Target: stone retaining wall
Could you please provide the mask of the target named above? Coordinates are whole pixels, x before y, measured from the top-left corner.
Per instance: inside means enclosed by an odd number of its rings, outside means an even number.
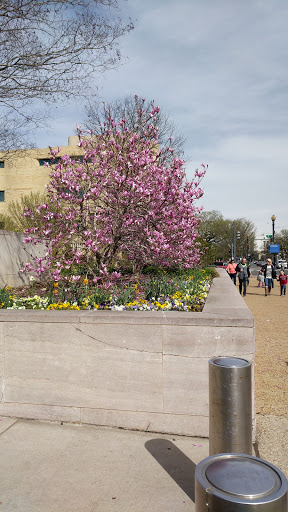
[[[63,311],[0,310],[0,357],[1,393],[0,414],[4,416],[64,421],[197,436],[208,436],[208,360],[215,356],[235,356],[253,360],[255,347],[254,319],[225,271],[220,270],[220,276],[214,280],[203,313],[165,312]]]
[[[29,274],[24,274],[20,272],[21,268],[28,262],[32,261],[30,256],[39,257],[45,255],[45,247],[41,243],[35,246],[32,244],[23,244],[23,241],[26,235],[22,233],[11,232],[4,230],[0,230],[0,287],[8,286],[13,287],[18,287],[29,283]]]

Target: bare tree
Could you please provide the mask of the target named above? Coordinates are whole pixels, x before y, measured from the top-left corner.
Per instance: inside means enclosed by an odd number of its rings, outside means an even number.
[[[123,129],[128,128],[132,131],[143,133],[150,117],[151,107],[151,102],[136,96],[129,95],[122,99],[116,100],[110,103],[101,102],[97,102],[93,105],[89,105],[86,109],[87,117],[85,124],[86,129],[91,130],[95,133],[100,133],[101,128],[107,119],[111,118],[117,123],[124,119]],[[174,156],[183,156],[186,139],[178,130],[175,124],[171,118],[161,110],[154,117],[153,121],[158,133],[158,142],[160,147],[170,146],[174,151]],[[138,114],[139,108],[143,112],[140,118]]]
[[[32,107],[36,102],[43,101],[47,103],[60,98],[65,99],[76,95],[88,96],[95,87],[92,79],[105,70],[115,67],[121,59],[118,43],[119,38],[134,27],[130,20],[126,25],[117,15],[120,0],[0,0],[0,96],[1,116],[6,118],[6,125],[11,120],[17,119],[16,126],[38,122],[38,114],[33,114]],[[8,141],[6,132],[6,146]]]

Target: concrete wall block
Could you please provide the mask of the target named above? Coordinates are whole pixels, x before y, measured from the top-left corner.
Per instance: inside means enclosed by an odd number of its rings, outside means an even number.
[[[93,409],[85,408],[81,410],[81,421],[84,423],[105,426],[111,426],[132,430],[149,431],[153,432],[172,433],[180,435],[197,436],[201,432],[204,437],[208,437],[209,431],[209,422],[207,417],[185,414],[181,415],[173,414],[149,413],[142,412],[128,411]]]
[[[5,345],[4,328],[4,324],[0,322],[0,402],[4,402],[5,400]]]
[[[189,357],[203,357],[210,358],[214,356],[227,355],[233,355],[236,357],[247,353],[251,353],[251,347],[254,343],[254,333],[252,328],[237,327],[205,326],[171,326],[163,326],[163,350],[164,354],[179,355]]]
[[[80,409],[78,408],[69,407],[49,406],[41,404],[32,404],[10,403],[6,403],[4,404],[0,404],[0,414],[4,416],[22,418],[29,419],[33,419],[51,421],[60,421],[67,422],[80,423],[81,417]]]
[[[162,346],[163,330],[162,325],[153,325],[141,324],[136,326],[133,324],[121,324],[111,321],[111,322],[108,328],[106,324],[101,324],[101,318],[97,323],[91,325],[81,323],[76,327],[78,332],[90,339],[92,343],[101,344],[108,350],[115,348],[126,351],[129,350],[145,353],[146,352],[162,354]]]
[[[36,246],[29,244],[22,244],[25,237],[22,233],[11,232],[0,230],[0,287],[9,286],[14,287],[23,285],[29,283],[29,275],[21,273],[20,271],[24,264],[31,261],[31,255],[39,257],[44,255],[46,251],[44,245],[40,244]]]
[[[82,333],[70,324],[20,324],[7,327],[6,384],[6,401],[15,402],[82,407],[89,407],[162,411],[162,354],[150,352],[119,348],[117,344],[113,345]]]
[[[194,358],[164,355],[163,362],[164,412],[169,413],[195,415],[201,415],[208,416],[208,360],[205,358]]]

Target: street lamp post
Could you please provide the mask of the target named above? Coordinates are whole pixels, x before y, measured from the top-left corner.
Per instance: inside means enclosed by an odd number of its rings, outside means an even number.
[[[272,243],[274,244],[275,228],[275,224],[276,216],[274,215],[271,216],[272,224]],[[275,266],[276,257],[275,253],[273,257],[274,263]]]

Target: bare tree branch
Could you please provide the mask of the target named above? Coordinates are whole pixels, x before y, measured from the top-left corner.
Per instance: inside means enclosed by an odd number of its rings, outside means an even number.
[[[32,102],[41,100],[47,103],[59,98],[66,99],[75,95],[76,90],[78,96],[87,97],[97,90],[92,80],[105,71],[118,65],[121,59],[118,41],[121,36],[133,29],[132,21],[124,24],[117,14],[120,0],[0,0],[0,107],[7,116],[14,110],[14,115],[28,115],[24,111],[29,106],[31,111]]]
[[[150,118],[150,112],[151,106],[150,102],[137,96],[129,95],[122,99],[118,99],[111,103],[99,102],[99,101],[86,107],[87,118],[84,122],[86,129],[91,130],[95,133],[100,133],[101,127],[104,121],[111,117],[117,123],[124,119],[126,121],[123,126],[123,130],[127,128],[138,133],[143,133]],[[153,123],[157,129],[158,137],[158,143],[160,147],[170,147],[178,157],[183,156],[184,152],[184,146],[186,139],[180,132],[179,134],[175,124],[168,114],[166,114],[161,110],[154,116]],[[138,115],[139,107],[142,111],[142,115],[140,119]]]

